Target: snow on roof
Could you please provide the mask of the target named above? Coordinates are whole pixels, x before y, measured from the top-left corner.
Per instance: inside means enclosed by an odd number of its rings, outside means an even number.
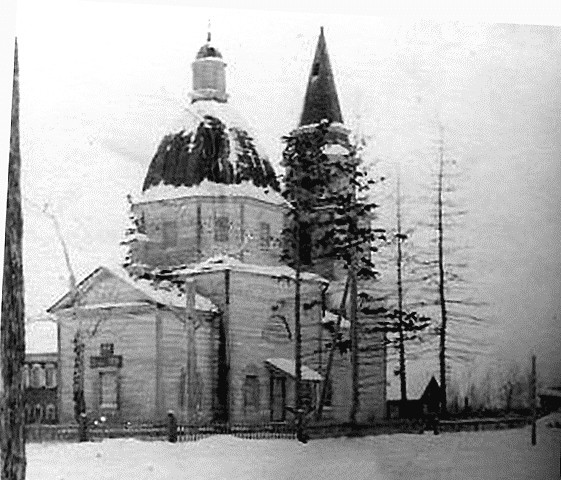
[[[215,183],[204,179],[199,185],[191,186],[180,186],[166,185],[162,183],[156,186],[151,187],[141,194],[135,199],[135,203],[145,203],[163,200],[175,199],[191,197],[247,197],[252,198],[277,205],[284,205],[286,202],[282,195],[271,188],[258,187],[254,183],[247,181],[237,184],[231,184]]]
[[[265,360],[265,362],[282,371],[294,378],[295,378],[296,374],[295,375],[296,369],[295,362],[292,360],[284,358],[270,358]],[[311,381],[322,381],[323,377],[316,371],[302,364],[301,368],[302,380]]]
[[[185,111],[189,114],[190,118],[189,122],[186,126],[186,130],[195,130],[199,123],[204,120],[205,115],[217,118],[223,122],[227,128],[240,128],[246,131],[252,138],[258,154],[262,158],[268,158],[266,151],[259,142],[254,130],[248,122],[229,104],[224,102],[220,102],[210,99],[200,99],[194,103],[185,105]]]
[[[334,144],[331,143],[327,144],[323,147],[323,153],[329,155],[349,155],[349,152],[350,153],[348,149],[338,144]]]
[[[174,270],[174,274],[186,275],[197,274],[208,272],[228,270],[280,278],[286,277],[291,278],[295,278],[295,270],[288,266],[269,266],[244,263],[237,259],[227,255],[218,255],[193,266]],[[306,272],[301,272],[301,279],[305,281],[315,281],[328,284],[330,282],[317,274]]]
[[[129,285],[132,288],[144,294],[152,302],[175,307],[186,308],[186,298],[184,293],[180,291],[178,287],[166,280],[159,282],[157,285],[150,281],[145,279],[136,279],[130,276],[126,270],[119,266],[100,266],[84,278],[78,285],[78,290],[83,289],[86,284],[90,284],[101,272],[105,271],[110,273]],[[202,311],[218,311],[217,307],[207,298],[197,293],[195,295],[195,309]],[[70,292],[67,292],[64,296],[48,309],[49,312],[56,310],[69,301]],[[105,308],[122,306],[125,304],[118,302],[101,304],[94,307],[97,308]]]
[[[338,321],[338,315],[332,312],[326,310],[325,314],[322,319],[322,323],[325,324],[323,325],[332,323],[336,325]],[[343,330],[350,329],[350,322],[346,319],[343,317],[341,320],[340,328],[345,329]]]
[[[548,388],[541,388],[538,394],[540,396],[554,397],[561,398],[561,387],[552,387]]]
[[[184,293],[180,291],[178,287],[166,280],[160,282],[156,285],[148,279],[135,279],[130,276],[126,270],[119,268],[111,268],[105,267],[105,268],[135,289],[139,290],[157,303],[180,308],[186,307],[186,297]],[[208,298],[196,293],[195,296],[195,309],[202,311],[217,311],[217,307]]]

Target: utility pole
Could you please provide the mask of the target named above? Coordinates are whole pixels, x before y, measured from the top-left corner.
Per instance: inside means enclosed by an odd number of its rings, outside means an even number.
[[[532,419],[531,442],[534,447],[537,443],[536,432],[536,427],[537,405],[537,393],[536,362],[536,356],[532,354],[532,358],[531,360],[532,364],[531,369],[531,397]]]

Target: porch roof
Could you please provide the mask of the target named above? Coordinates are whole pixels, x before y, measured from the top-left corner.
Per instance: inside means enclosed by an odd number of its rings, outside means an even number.
[[[265,364],[266,363],[279,370],[294,378],[296,377],[296,369],[295,362],[292,360],[284,358],[270,358],[265,360]],[[318,372],[302,364],[301,370],[302,380],[307,381],[320,382],[324,379]]]

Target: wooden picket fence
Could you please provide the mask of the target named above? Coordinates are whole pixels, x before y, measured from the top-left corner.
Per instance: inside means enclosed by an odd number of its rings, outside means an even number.
[[[87,431],[87,440],[94,441],[116,438],[134,438],[144,440],[152,440],[185,442],[196,441],[216,435],[230,435],[245,439],[296,439],[296,432],[294,424],[286,422],[267,422],[269,423],[251,424],[238,423],[228,424],[215,423],[203,424],[186,424],[162,425],[140,424],[110,425],[91,425]],[[307,436],[311,439],[330,438],[348,436],[362,436],[399,433],[410,433],[417,434],[431,431],[422,420],[380,420],[366,424],[352,425],[346,423],[320,423],[306,425],[305,429]],[[439,421],[438,432],[446,433],[451,432],[492,430],[523,427],[531,423],[531,417],[515,417],[511,418],[483,418]],[[79,440],[79,429],[76,424],[62,425],[30,424],[26,426],[27,442],[73,442]]]
[[[70,425],[55,425],[49,424],[49,425],[37,423],[35,424],[30,424],[26,425],[26,440],[29,442],[48,442],[55,441],[62,442],[66,441],[70,442],[78,440],[78,425],[74,424]]]
[[[440,431],[445,432],[474,431],[491,430],[500,430],[505,429],[520,428],[532,423],[532,417],[506,417],[504,418],[482,418],[453,420],[444,420],[439,422],[439,427]]]
[[[195,441],[215,435],[231,435],[239,438],[248,439],[292,439],[296,438],[296,432],[293,425],[285,422],[271,422],[259,424],[222,424],[194,425],[177,425],[177,441],[183,442],[190,441]]]

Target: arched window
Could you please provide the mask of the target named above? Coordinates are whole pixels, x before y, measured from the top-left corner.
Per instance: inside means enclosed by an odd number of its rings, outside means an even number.
[[[47,388],[53,388],[57,386],[56,370],[56,366],[54,364],[50,363],[46,365],[45,370],[45,384]]]
[[[43,420],[43,408],[41,404],[36,404],[34,410],[34,421],[38,423],[41,423]]]
[[[42,388],[45,384],[45,376],[43,366],[39,364],[33,364],[31,371],[31,388]]]
[[[52,404],[48,404],[46,408],[45,419],[46,423],[54,423],[56,420],[56,409],[54,405]]]

